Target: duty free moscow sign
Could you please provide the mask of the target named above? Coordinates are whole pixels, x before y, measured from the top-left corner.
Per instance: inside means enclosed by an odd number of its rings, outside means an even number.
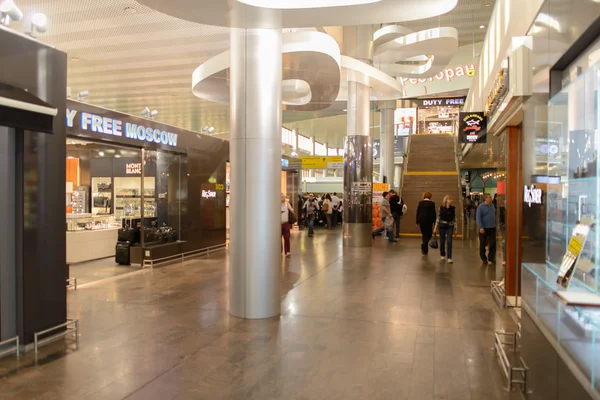
[[[128,122],[123,126],[123,121],[86,112],[79,113],[77,110],[67,109],[66,116],[66,121],[67,127],[73,128],[76,122],[81,130],[94,132],[96,133],[124,137],[130,139],[176,147],[177,145],[177,134],[175,133],[149,127]]]

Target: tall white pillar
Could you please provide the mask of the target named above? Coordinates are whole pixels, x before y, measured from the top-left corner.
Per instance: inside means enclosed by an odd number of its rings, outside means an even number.
[[[373,153],[370,132],[370,87],[357,82],[348,82],[347,129],[347,135],[345,143],[344,176],[344,206],[343,219],[344,245],[348,247],[370,247],[372,243],[371,233],[372,227],[372,190],[373,168]]]
[[[349,81],[348,86],[347,119],[347,136],[345,142],[344,175],[343,231],[344,235],[343,245],[349,247],[372,247],[372,191],[373,169],[373,153],[370,132],[371,121],[370,104],[370,87],[362,83]],[[373,27],[369,25],[352,27],[345,27],[343,32],[344,42],[344,55],[353,57],[367,63],[372,63],[373,49]]]
[[[381,150],[380,169],[382,180],[390,184],[390,187],[394,187],[394,163],[395,159],[394,136],[394,113],[396,106],[396,102],[394,101],[379,102],[380,116],[380,140]]]
[[[281,225],[280,220],[281,133],[282,47],[281,26],[273,25],[273,21],[282,21],[279,12],[263,9],[262,13],[271,14],[264,19],[272,25],[265,29],[250,28],[246,29],[236,28],[231,30],[230,115],[231,130],[230,147],[231,179],[231,213],[232,223],[230,238],[229,311],[233,316],[252,319],[269,318],[280,314]],[[232,18],[249,18],[249,15],[237,15],[234,10]]]

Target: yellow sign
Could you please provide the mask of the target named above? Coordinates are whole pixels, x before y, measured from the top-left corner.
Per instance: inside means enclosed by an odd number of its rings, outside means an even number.
[[[301,158],[302,164],[302,169],[326,169],[328,168],[332,169],[336,169],[343,168],[344,160],[344,156],[310,156]]]
[[[327,157],[325,156],[311,156],[307,157],[303,157],[301,158],[302,164],[302,168],[305,169],[326,169],[327,167]]]
[[[381,192],[388,191],[389,189],[389,184],[385,183],[373,183],[373,192]]]
[[[471,77],[475,76],[475,70],[473,69],[469,69],[468,72],[468,76]]]

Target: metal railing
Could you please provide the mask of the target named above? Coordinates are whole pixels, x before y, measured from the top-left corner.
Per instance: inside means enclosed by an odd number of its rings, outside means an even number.
[[[72,278],[67,278],[66,281],[67,285],[67,289],[71,288],[75,288],[73,289],[77,290],[77,278],[75,277],[70,277]],[[74,283],[71,283],[72,282]]]
[[[78,349],[79,345],[79,319],[67,319],[67,322],[45,330],[38,332],[34,333],[34,350],[37,354],[39,347],[49,343],[73,333],[75,334],[76,346]],[[64,331],[57,333],[46,338],[41,339],[39,337],[61,329],[64,328]]]
[[[527,393],[527,379],[528,367],[520,356],[519,358],[520,366],[514,366],[510,363],[505,350],[505,346],[508,345],[512,346],[512,352],[515,353],[517,349],[517,332],[494,331],[494,350],[498,355],[498,359],[503,372],[507,380],[507,385],[506,390],[511,392],[514,384],[519,384],[523,392]],[[503,341],[500,336],[509,338],[509,341]]]
[[[142,268],[152,268],[156,266],[176,261],[184,262],[188,259],[190,259],[213,253],[226,249],[228,246],[226,242],[222,244],[179,254],[160,258],[151,260],[143,260]]]
[[[0,357],[6,355],[15,353],[18,359],[20,356],[20,349],[19,338],[17,335],[16,337],[0,342],[0,348],[2,348],[10,344],[15,343],[14,345],[4,350],[0,350]]]
[[[506,308],[506,294],[504,280],[500,281],[490,281],[490,288],[492,296],[501,308]]]

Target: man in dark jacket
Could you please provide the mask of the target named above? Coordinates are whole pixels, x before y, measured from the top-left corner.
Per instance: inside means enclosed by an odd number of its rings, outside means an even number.
[[[426,192],[423,196],[423,200],[420,201],[416,212],[416,225],[420,228],[422,235],[422,241],[421,250],[423,255],[428,255],[428,244],[433,234],[434,224],[437,218],[435,202],[431,201],[432,195],[430,192]]]
[[[396,227],[396,238],[400,238],[400,221],[403,214],[405,206],[402,200],[399,196],[394,190],[390,190],[391,197],[389,201],[391,206],[391,209],[395,223]]]

